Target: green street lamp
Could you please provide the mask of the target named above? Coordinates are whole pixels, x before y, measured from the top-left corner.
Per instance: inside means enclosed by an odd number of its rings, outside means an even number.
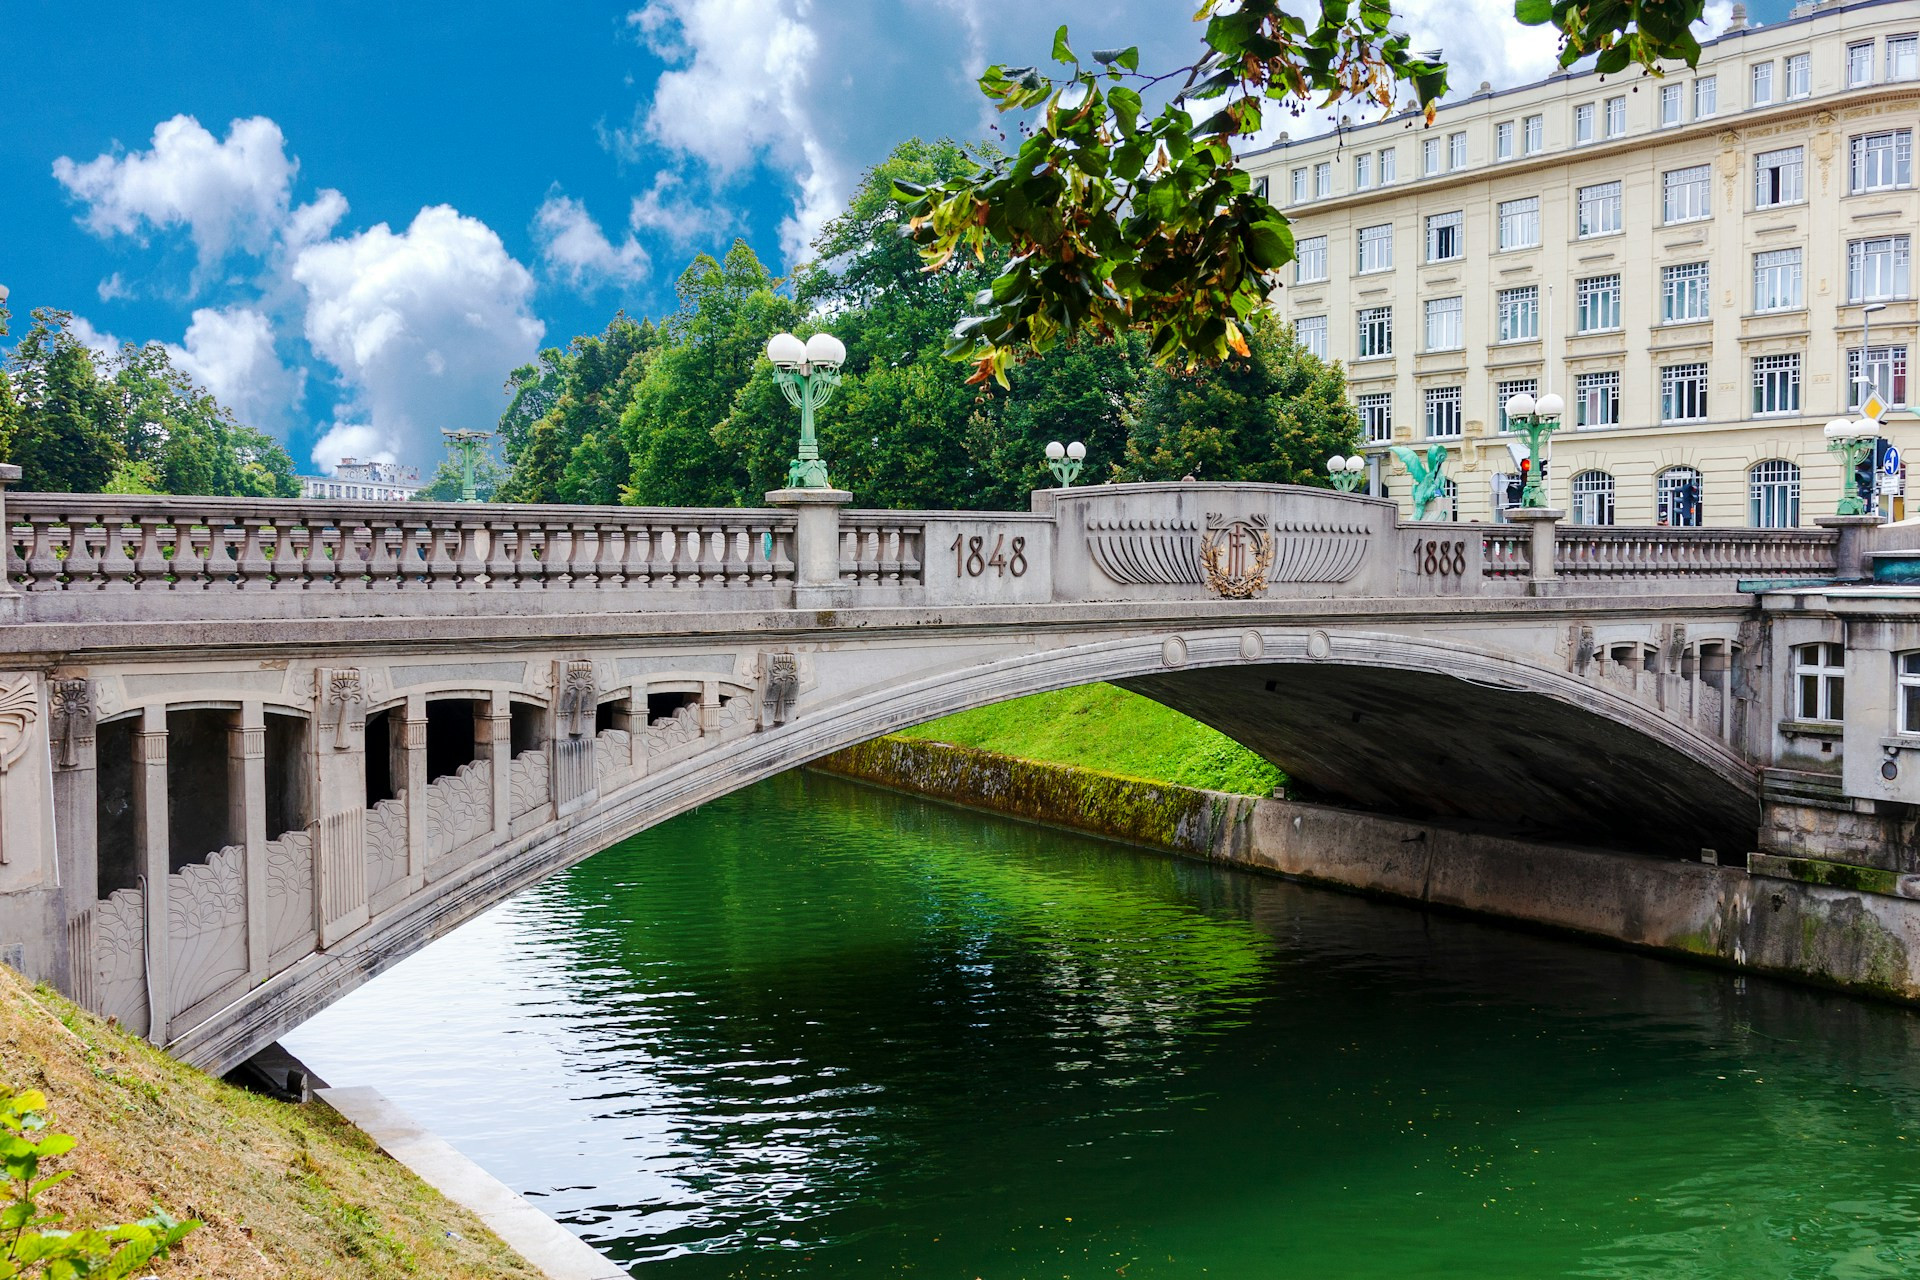
[[[1881,425],[1870,417],[1857,420],[1839,418],[1829,422],[1824,429],[1828,450],[1842,455],[1841,496],[1835,513],[1839,516],[1858,516],[1868,514],[1867,498],[1860,493],[1855,480],[1862,463],[1872,456]]]
[[[814,411],[827,401],[840,380],[839,371],[847,356],[844,344],[827,332],[819,332],[803,342],[790,333],[779,333],[768,342],[766,354],[775,367],[775,377],[787,399],[801,409],[801,438],[797,457],[790,462],[787,488],[832,490],[825,463],[819,454],[814,425]]]
[[[1346,493],[1356,492],[1363,482],[1367,464],[1365,458],[1359,455],[1343,456],[1337,454],[1328,458],[1326,465],[1332,483],[1337,490]]]
[[[1064,445],[1056,440],[1045,445],[1047,464],[1061,488],[1070,487],[1082,470],[1086,451],[1084,443],[1077,441]]]
[[[468,429],[441,429],[449,448],[457,456],[462,485],[460,501],[464,503],[477,503],[477,467],[479,458],[493,433]]]
[[[1529,461],[1520,505],[1524,508],[1545,508],[1546,498],[1542,477],[1541,444],[1556,428],[1565,410],[1564,400],[1557,393],[1549,393],[1537,399],[1523,392],[1509,398],[1505,405],[1509,427],[1526,433],[1529,444]]]

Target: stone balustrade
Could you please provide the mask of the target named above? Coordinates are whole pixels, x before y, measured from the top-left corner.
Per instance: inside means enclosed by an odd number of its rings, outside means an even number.
[[[1562,525],[1556,532],[1556,571],[1562,577],[1575,579],[1764,578],[1804,579],[1830,576],[1835,572],[1838,535],[1828,530],[1789,530],[1694,528],[1635,528]]]

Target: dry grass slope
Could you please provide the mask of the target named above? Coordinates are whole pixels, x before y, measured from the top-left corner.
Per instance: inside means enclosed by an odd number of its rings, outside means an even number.
[[[46,1197],[47,1206],[68,1212],[74,1226],[139,1219],[157,1202],[175,1215],[205,1220],[159,1276],[259,1280],[352,1277],[540,1278],[537,1273],[488,1232],[470,1213],[444,1199],[325,1106],[294,1107],[250,1094],[191,1070],[0,965],[0,1077],[17,1089],[40,1088],[51,1102],[55,1130],[74,1134],[80,1146],[54,1166],[77,1172]]]

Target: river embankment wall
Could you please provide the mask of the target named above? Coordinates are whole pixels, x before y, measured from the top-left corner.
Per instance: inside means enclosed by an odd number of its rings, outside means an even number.
[[[1126,778],[932,741],[882,737],[816,762],[825,771],[966,806],[1085,832],[1189,857],[1459,912],[1504,920],[1912,1003],[1920,1003],[1920,901],[1754,875],[1745,868],[1511,839],[1440,822],[1421,822],[1277,798],[1257,798]]]

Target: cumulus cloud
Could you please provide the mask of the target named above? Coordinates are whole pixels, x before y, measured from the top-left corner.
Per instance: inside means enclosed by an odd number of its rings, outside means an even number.
[[[382,223],[360,233],[306,245],[292,259],[289,276],[306,294],[304,334],[315,352],[339,369],[349,396],[349,427],[337,422],[315,449],[315,460],[331,466],[350,431],[354,456],[397,455],[428,458],[440,450],[440,428],[488,426],[499,417],[504,375],[535,353],[545,327],[528,309],[535,280],[485,224],[443,205],[424,208],[402,233]]]
[[[650,274],[650,257],[631,234],[616,247],[582,202],[556,192],[549,194],[536,213],[531,231],[549,274],[563,279],[577,290],[590,293],[606,285],[636,283]]]
[[[64,326],[66,332],[82,345],[88,348],[96,357],[104,360],[117,359],[123,345],[122,340],[114,335],[100,330],[82,316],[73,315]]]
[[[676,246],[686,246],[703,240],[712,243],[731,230],[738,220],[732,213],[715,205],[702,203],[688,195],[685,180],[673,171],[656,174],[653,186],[632,201],[628,225],[636,232],[645,231],[657,234]]]
[[[277,352],[275,330],[270,317],[250,307],[238,306],[222,309],[196,309],[181,345],[165,344],[172,364],[208,390],[243,423],[269,432],[284,433],[304,394],[306,372],[283,364]]]
[[[201,274],[211,271],[234,249],[262,253],[285,222],[297,163],[286,154],[283,135],[275,122],[262,116],[231,121],[225,140],[218,140],[191,115],[180,114],[156,126],[149,151],[103,154],[83,164],[63,155],[54,162],[53,175],[85,209],[80,222],[97,236],[143,236],[146,231],[186,227],[197,250]]]
[[[321,437],[312,450],[311,459],[322,474],[331,475],[336,472],[340,463],[349,459],[360,462],[371,461],[389,463],[399,461],[398,443],[389,434],[369,424],[335,422]]]

